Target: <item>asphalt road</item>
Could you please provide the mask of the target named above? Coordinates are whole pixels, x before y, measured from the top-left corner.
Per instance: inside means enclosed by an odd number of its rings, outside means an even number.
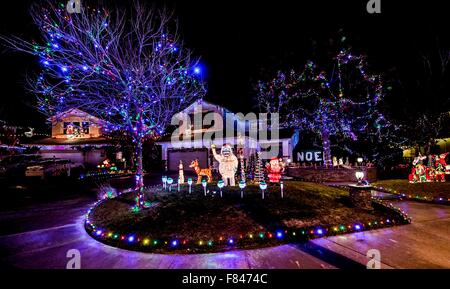
[[[221,253],[190,255],[168,255],[133,252],[111,247],[95,241],[86,234],[83,227],[83,215],[94,201],[92,197],[76,197],[71,199],[25,207],[20,209],[0,212],[0,266],[4,268],[65,268],[68,261],[67,250],[76,249],[81,252],[81,268],[268,268],[365,268],[368,259],[365,255],[369,249],[378,249],[381,254],[382,268],[450,268],[450,207],[404,201],[396,204],[405,209],[413,219],[413,223],[409,225],[314,240],[304,244],[293,244],[253,250],[238,250]]]

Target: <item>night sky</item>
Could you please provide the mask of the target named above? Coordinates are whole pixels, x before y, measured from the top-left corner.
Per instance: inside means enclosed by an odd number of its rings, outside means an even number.
[[[432,1],[423,1],[421,5],[410,1],[382,1],[382,13],[378,15],[368,14],[365,8],[367,1],[312,1],[308,4],[300,3],[305,1],[244,1],[212,1],[182,0],[178,1],[147,1],[173,8],[180,22],[181,34],[187,46],[200,56],[204,75],[208,83],[208,92],[206,99],[236,111],[246,112],[253,109],[255,92],[252,88],[256,80],[271,72],[281,69],[301,67],[307,59],[326,50],[328,41],[344,34],[355,51],[367,54],[369,63],[373,69],[388,74],[397,85],[387,100],[392,114],[403,120],[411,114],[423,111],[438,111],[448,107],[448,85],[432,97],[424,97],[424,93],[417,88],[417,77],[421,74],[420,55],[433,50],[437,39],[448,49],[450,41],[448,17],[448,8]],[[2,49],[0,60],[2,65],[0,119],[22,125],[40,126],[44,119],[33,107],[34,97],[23,89],[26,73],[37,69],[37,60],[30,56]],[[28,14],[29,0],[1,2],[0,33],[20,35],[28,39],[37,37]],[[82,0],[82,3],[107,3],[110,1],[94,1]],[[132,1],[117,1],[122,6]]]

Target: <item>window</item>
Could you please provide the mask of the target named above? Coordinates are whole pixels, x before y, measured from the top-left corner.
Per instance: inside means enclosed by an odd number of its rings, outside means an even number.
[[[89,129],[90,123],[88,122],[82,122],[82,130],[83,134],[89,134]]]

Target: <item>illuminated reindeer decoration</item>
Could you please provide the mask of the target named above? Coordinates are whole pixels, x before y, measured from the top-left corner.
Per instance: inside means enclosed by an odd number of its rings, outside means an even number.
[[[197,184],[200,184],[202,180],[202,176],[206,176],[207,177],[207,181],[208,183],[212,181],[212,175],[211,168],[207,168],[201,169],[199,165],[198,159],[194,159],[189,166],[190,168],[194,168],[194,170],[196,173],[198,177],[197,182]]]

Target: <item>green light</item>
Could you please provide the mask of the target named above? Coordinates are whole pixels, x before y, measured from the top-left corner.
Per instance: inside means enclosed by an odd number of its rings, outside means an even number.
[[[208,243],[208,246],[212,246],[213,244],[213,242],[212,241],[208,241],[207,245]]]
[[[340,230],[345,230],[345,227],[341,225],[340,228]]]
[[[264,236],[263,232],[262,234],[261,232],[259,235],[260,238],[263,238]]]

